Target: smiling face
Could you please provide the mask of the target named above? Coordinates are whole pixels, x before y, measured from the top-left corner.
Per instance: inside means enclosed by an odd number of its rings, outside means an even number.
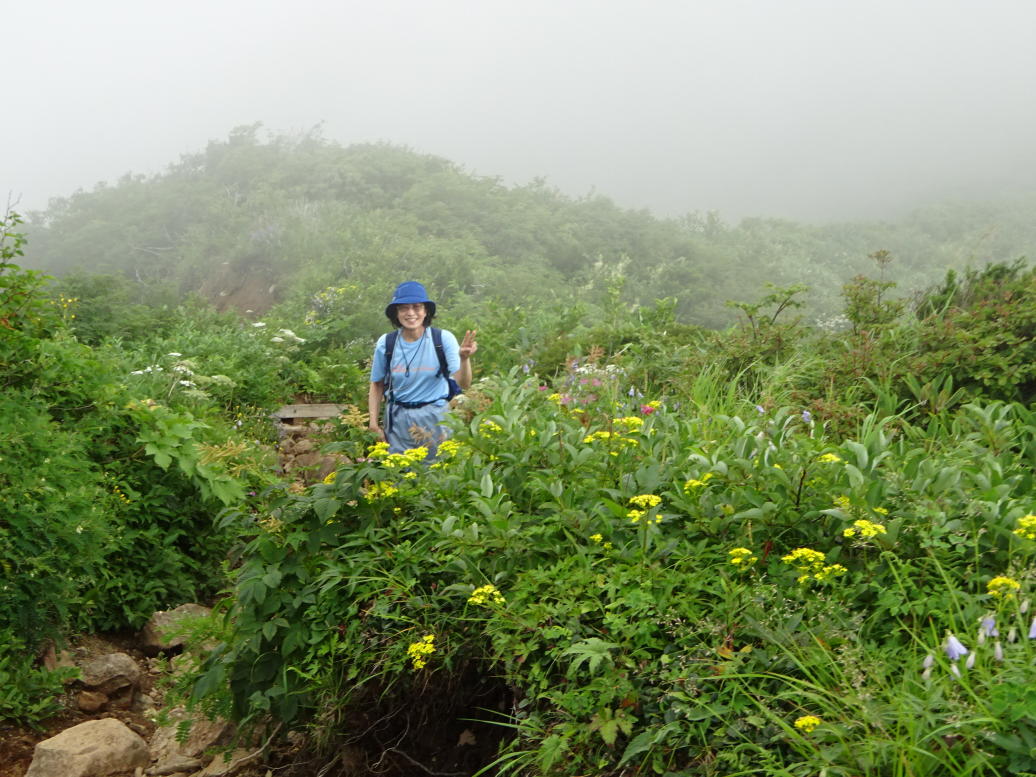
[[[397,304],[395,307],[395,312],[400,324],[404,331],[404,336],[412,335],[415,338],[420,336],[423,332],[426,316],[425,304],[421,303],[416,303],[412,304]]]

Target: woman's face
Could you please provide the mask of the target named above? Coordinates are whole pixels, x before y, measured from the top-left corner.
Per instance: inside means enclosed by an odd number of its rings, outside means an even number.
[[[417,303],[415,304],[400,304],[396,305],[396,311],[397,317],[403,329],[413,331],[422,328],[426,315],[424,303]]]

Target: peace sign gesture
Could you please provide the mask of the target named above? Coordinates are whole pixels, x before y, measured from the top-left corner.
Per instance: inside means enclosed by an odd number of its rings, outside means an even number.
[[[459,346],[460,359],[467,360],[477,351],[478,347],[476,339],[477,330],[467,330],[462,341]]]

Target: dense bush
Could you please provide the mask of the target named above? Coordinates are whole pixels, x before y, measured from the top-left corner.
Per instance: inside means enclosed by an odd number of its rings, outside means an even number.
[[[179,391],[149,396],[154,386],[133,380],[117,348],[95,349],[79,341],[72,332],[77,300],[47,289],[48,279],[14,264],[24,248],[16,215],[8,213],[0,227],[0,437],[5,443],[0,458],[0,634],[16,635],[16,639],[0,641],[0,673],[14,681],[0,697],[0,718],[33,722],[54,708],[47,696],[60,686],[34,667],[35,656],[47,639],[59,643],[73,628],[96,629],[139,627],[155,610],[213,595],[223,584],[222,565],[233,538],[214,527],[214,516],[223,505],[242,502],[249,486],[257,487],[272,480],[272,466],[257,445],[246,444],[206,394],[188,395],[175,376]],[[249,368],[261,374],[261,364]]]
[[[244,718],[268,715],[288,725],[316,719],[325,738],[349,737],[361,723],[390,731],[423,730],[449,715],[505,725],[512,731],[495,767],[498,772],[604,774],[632,768],[677,774],[897,773],[980,773],[1033,768],[1027,745],[1036,716],[1018,694],[1005,690],[1034,681],[1028,605],[1035,518],[1032,514],[1036,416],[1018,404],[966,404],[938,430],[892,424],[871,415],[857,439],[831,440],[807,411],[744,407],[729,416],[657,399],[629,399],[629,382],[615,369],[583,366],[553,390],[513,377],[487,385],[440,461],[428,469],[372,448],[365,461],[338,471],[333,481],[281,502],[269,516],[246,526],[252,535],[227,618],[231,637],[213,654],[195,690],[198,699]],[[497,684],[493,710],[462,709],[444,699],[464,676]],[[944,654],[948,634],[958,635],[979,659],[975,664]]]

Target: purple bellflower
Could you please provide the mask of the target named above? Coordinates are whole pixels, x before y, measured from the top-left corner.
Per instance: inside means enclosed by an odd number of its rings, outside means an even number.
[[[948,633],[944,647],[947,656],[951,661],[955,661],[968,654],[969,650],[963,645],[955,635]]]

